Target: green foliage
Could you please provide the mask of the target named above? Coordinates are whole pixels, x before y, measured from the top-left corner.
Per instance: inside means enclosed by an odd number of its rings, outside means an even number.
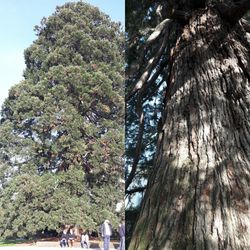
[[[79,3],[68,3],[61,7],[57,7],[56,11],[51,17],[42,19],[40,27],[36,25],[37,39],[25,52],[26,69],[24,73],[25,79],[11,89],[2,109],[0,128],[0,180],[1,184],[0,197],[0,220],[1,226],[0,233],[1,237],[21,237],[33,235],[46,229],[59,231],[62,224],[76,224],[89,229],[95,229],[104,219],[109,218],[115,225],[120,219],[121,214],[115,212],[116,204],[123,199],[123,185],[120,181],[123,177],[123,160],[122,155],[124,151],[123,118],[123,106],[124,37],[119,24],[112,22],[108,16],[102,13],[98,9],[80,1]]]

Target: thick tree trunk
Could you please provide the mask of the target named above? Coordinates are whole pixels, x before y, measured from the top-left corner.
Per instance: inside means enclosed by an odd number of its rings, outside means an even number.
[[[188,249],[192,250],[213,249],[250,249],[250,215],[249,211],[250,151],[250,43],[240,23],[232,27],[221,19],[217,11],[211,8],[195,13],[184,28],[182,35],[178,41],[173,52],[174,61],[171,73],[169,95],[166,99],[162,130],[159,134],[157,149],[153,174],[150,178],[138,221],[128,250],[150,250],[173,249],[179,250]]]

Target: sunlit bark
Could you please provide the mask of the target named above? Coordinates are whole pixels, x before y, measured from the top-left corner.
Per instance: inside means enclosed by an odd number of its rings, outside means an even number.
[[[162,129],[159,135],[153,173],[150,178],[138,221],[128,250],[149,250],[174,249],[179,250],[188,249],[192,250],[213,249],[250,249],[250,215],[249,211],[250,155],[250,47],[249,38],[241,24],[233,25],[222,19],[218,11],[212,8],[195,11],[184,29],[173,51],[173,63],[169,80],[169,88],[162,120]]]

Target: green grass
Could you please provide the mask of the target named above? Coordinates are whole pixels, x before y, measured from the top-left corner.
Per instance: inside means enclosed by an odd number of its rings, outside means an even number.
[[[27,240],[23,240],[17,239],[19,240],[0,240],[0,247],[3,246],[14,246],[19,243],[23,243],[28,241]]]
[[[15,246],[17,244],[13,243],[6,243],[0,242],[0,247],[7,246]]]

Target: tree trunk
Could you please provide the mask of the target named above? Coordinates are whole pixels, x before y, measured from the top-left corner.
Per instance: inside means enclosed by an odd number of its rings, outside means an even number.
[[[163,125],[159,135],[153,173],[150,178],[138,221],[128,250],[149,250],[174,249],[179,250],[188,249],[192,250],[213,249],[250,249],[249,179],[250,163],[250,58],[249,50],[250,46],[249,38],[240,23],[233,26],[223,21],[215,9],[208,8],[204,10],[200,10],[193,14],[177,42],[173,52],[173,62],[169,84],[170,88],[166,100],[163,118]]]

